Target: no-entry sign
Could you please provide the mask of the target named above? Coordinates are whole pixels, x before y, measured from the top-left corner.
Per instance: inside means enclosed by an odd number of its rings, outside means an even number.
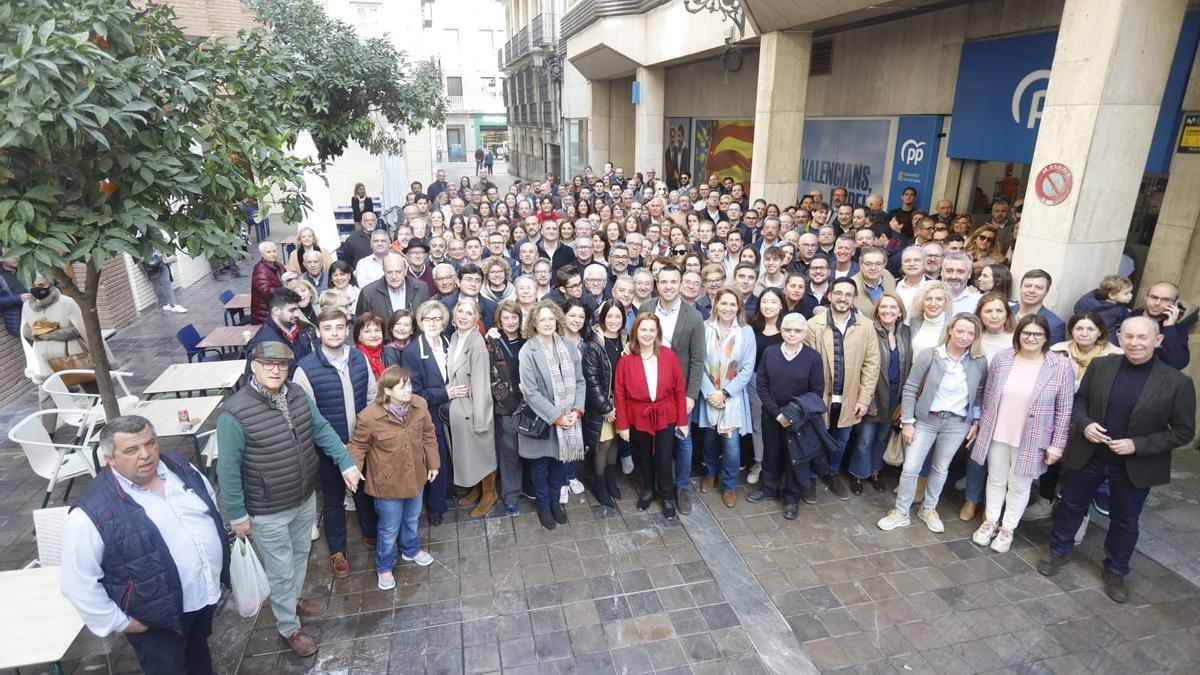
[[[1042,168],[1037,175],[1035,183],[1035,191],[1039,200],[1046,205],[1053,206],[1062,203],[1070,194],[1072,187],[1072,173],[1068,167],[1060,163],[1051,163]]]

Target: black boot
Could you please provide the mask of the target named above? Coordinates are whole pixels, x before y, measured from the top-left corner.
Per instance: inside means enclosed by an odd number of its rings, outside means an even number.
[[[622,495],[617,482],[617,470],[615,465],[606,465],[604,472],[604,477],[606,484],[608,493],[613,500],[620,499]]]
[[[538,509],[538,517],[541,524],[546,530],[553,530],[557,527],[557,523],[549,510]]]
[[[565,510],[561,504],[555,501],[550,504],[550,512],[554,520],[558,524],[566,524],[569,522]]]
[[[646,491],[641,494],[637,502],[637,509],[640,511],[646,511],[650,505],[654,497],[654,493],[651,491]]]
[[[595,475],[593,483],[593,491],[596,498],[599,503],[607,507],[611,508],[615,507],[615,503],[608,492],[606,478],[604,473],[600,473]]]

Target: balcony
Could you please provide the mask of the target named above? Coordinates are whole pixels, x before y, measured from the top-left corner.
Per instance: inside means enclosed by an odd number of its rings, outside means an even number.
[[[532,48],[546,44],[555,45],[557,41],[557,33],[556,18],[554,14],[540,14],[534,18],[514,36],[510,39],[502,49],[498,51],[498,60],[501,70],[510,67],[513,63],[530,54]]]

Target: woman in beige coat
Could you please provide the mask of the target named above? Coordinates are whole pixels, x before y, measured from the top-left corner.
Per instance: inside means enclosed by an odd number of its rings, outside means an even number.
[[[460,297],[453,311],[454,334],[451,338],[447,361],[448,377],[446,387],[449,397],[449,440],[455,485],[473,488],[459,502],[460,507],[476,504],[470,515],[477,518],[485,516],[497,502],[496,479],[497,463],[493,431],[493,399],[491,395],[490,360],[485,342],[478,329],[480,307],[474,298]]]

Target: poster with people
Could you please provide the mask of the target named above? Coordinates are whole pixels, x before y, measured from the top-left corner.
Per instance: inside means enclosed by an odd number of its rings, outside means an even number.
[[[669,189],[674,190],[680,188],[680,176],[691,172],[691,117],[666,117],[664,125],[664,177]]]
[[[749,190],[754,126],[753,119],[733,120],[707,120],[697,119],[694,124],[693,147],[694,158],[693,182],[703,181],[715,173],[720,180],[729,177]]]

